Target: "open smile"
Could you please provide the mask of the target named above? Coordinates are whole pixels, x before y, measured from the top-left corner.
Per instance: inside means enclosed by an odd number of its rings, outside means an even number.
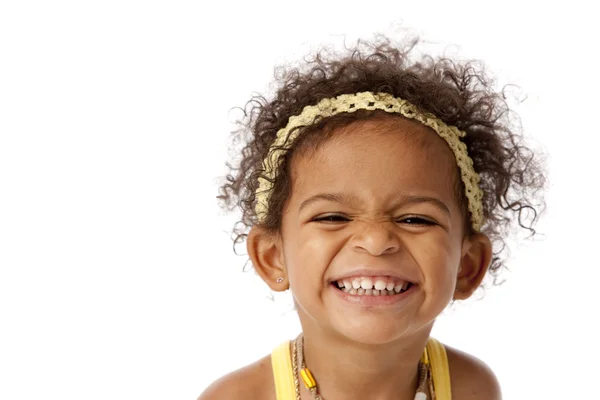
[[[365,305],[390,304],[400,301],[413,292],[412,288],[416,287],[416,284],[396,278],[379,276],[375,277],[355,277],[331,282],[330,286],[344,299],[351,302]]]
[[[413,284],[410,282],[397,279],[381,277],[357,277],[359,278],[347,279],[333,282],[333,285],[340,290],[351,295],[368,296],[390,296],[403,293],[409,289]]]

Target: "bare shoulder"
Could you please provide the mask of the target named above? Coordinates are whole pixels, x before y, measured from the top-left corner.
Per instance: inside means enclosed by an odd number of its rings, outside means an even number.
[[[199,396],[198,400],[221,400],[254,399],[275,399],[275,394],[273,382],[273,375],[271,365],[271,358],[270,355],[261,359],[256,362],[226,375],[214,382]]]
[[[501,400],[501,391],[499,383],[493,371],[482,361],[473,356],[453,348],[446,346],[450,369],[452,392],[452,398],[455,400],[473,400],[477,399],[496,400]]]

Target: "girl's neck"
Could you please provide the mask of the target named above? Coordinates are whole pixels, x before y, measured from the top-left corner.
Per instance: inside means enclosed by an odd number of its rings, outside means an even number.
[[[361,345],[344,338],[331,336],[321,331],[308,329],[304,331],[304,357],[306,365],[312,372],[317,382],[319,392],[325,400],[345,399],[404,400],[413,400],[418,382],[418,363],[430,333],[430,327],[413,336],[384,345],[369,346]],[[303,398],[311,398],[306,390]]]

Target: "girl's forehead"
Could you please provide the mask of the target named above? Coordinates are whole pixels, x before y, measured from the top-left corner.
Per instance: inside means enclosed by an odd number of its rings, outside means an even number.
[[[458,173],[453,153],[443,139],[432,130],[416,122],[403,119],[396,119],[392,121],[371,121],[355,124],[339,129],[326,141],[309,153],[302,152],[292,160],[292,198],[311,196],[312,192],[333,191],[348,191],[384,197],[395,197],[401,194],[422,194],[435,195],[450,201],[454,196],[454,189]]]

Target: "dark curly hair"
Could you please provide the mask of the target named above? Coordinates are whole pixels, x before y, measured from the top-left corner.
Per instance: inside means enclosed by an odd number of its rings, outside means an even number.
[[[253,96],[244,109],[244,118],[238,122],[239,129],[233,132],[233,140],[244,144],[238,165],[227,164],[229,171],[217,197],[225,209],[231,210],[239,206],[243,216],[233,229],[234,247],[245,239],[250,227],[259,223],[255,211],[255,195],[258,185],[258,178],[264,174],[262,164],[278,131],[286,125],[290,116],[299,114],[305,106],[317,104],[321,99],[365,91],[388,93],[407,100],[426,112],[432,113],[449,125],[453,125],[466,132],[465,143],[481,180],[485,224],[481,230],[494,242],[494,255],[490,268],[495,283],[497,275],[503,266],[504,240],[514,221],[531,235],[536,233],[533,227],[545,205],[541,194],[545,184],[545,174],[541,157],[525,145],[515,122],[519,120],[509,108],[504,92],[494,90],[494,81],[488,77],[480,63],[472,61],[457,61],[442,57],[422,56],[415,60],[414,51],[418,43],[416,39],[402,45],[392,45],[390,38],[379,36],[370,42],[359,40],[353,48],[346,48],[344,53],[336,53],[323,49],[306,59],[300,65],[277,68],[275,76],[278,89],[271,101],[260,95]],[[314,125],[305,127],[291,149],[282,160],[268,205],[268,216],[259,224],[270,231],[279,231],[283,208],[291,189],[290,166],[292,155],[300,149],[314,148],[328,138],[333,130],[359,120],[385,118],[385,111],[360,111],[348,114],[341,114],[320,120]],[[467,235],[470,225],[462,184],[458,179],[457,190],[466,221]]]

